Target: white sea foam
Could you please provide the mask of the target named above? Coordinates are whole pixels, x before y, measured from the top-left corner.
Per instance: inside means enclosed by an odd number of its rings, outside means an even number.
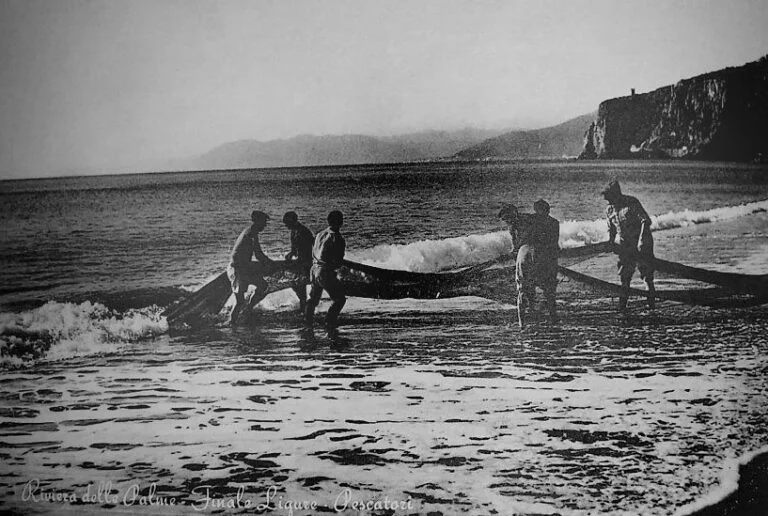
[[[126,345],[167,331],[167,321],[159,315],[160,310],[155,307],[119,312],[112,311],[100,304],[87,302],[79,304],[50,302],[40,308],[20,313],[0,313],[0,366],[22,365],[43,357],[52,359],[115,351]],[[390,269],[430,272],[449,269],[491,260],[509,252],[512,244],[510,235],[505,229],[495,232],[434,240],[424,240],[403,245],[380,245],[373,248],[349,253],[348,259]],[[688,210],[673,212],[653,217],[654,229],[663,230],[701,223],[730,219],[768,210],[768,200],[747,204],[696,212]],[[566,248],[604,241],[607,237],[607,226],[603,218],[591,221],[562,221],[560,229],[560,246]],[[295,308],[296,298],[289,289],[268,296],[260,305],[261,309],[275,311]]]
[[[652,229],[659,230],[688,226],[694,224],[704,223],[732,219],[760,212],[768,211],[768,200],[763,200],[735,206],[731,206],[702,211],[698,211],[684,210],[680,212],[672,212],[652,217],[654,222]]]
[[[724,463],[719,485],[716,489],[694,502],[679,509],[674,516],[687,516],[692,515],[707,508],[719,503],[727,497],[738,490],[740,481],[750,481],[750,479],[740,479],[740,467],[748,464],[754,460],[759,456],[768,454],[768,445],[743,455],[737,458],[730,458]],[[756,484],[755,489],[762,489],[761,484]],[[738,511],[738,507],[734,510]]]
[[[496,232],[437,240],[424,240],[403,245],[382,245],[369,249],[349,253],[349,259],[384,268],[422,272],[431,272],[479,263],[496,258],[508,252],[512,246],[511,238],[506,230]],[[688,226],[694,224],[727,220],[759,212],[768,211],[768,200],[744,204],[702,211],[686,210],[653,216],[652,229],[658,231]],[[589,221],[562,221],[560,227],[560,247],[569,248],[606,241],[608,236],[608,228],[605,218]]]
[[[167,323],[160,315],[157,307],[129,310],[122,313],[113,311],[98,303],[85,302],[80,304],[49,302],[41,307],[19,313],[0,313],[0,366],[17,366],[33,362],[39,358],[58,359],[116,351],[125,346],[167,331]]]
[[[429,272],[457,267],[474,263],[479,263],[496,258],[509,251],[512,244],[510,235],[506,230],[493,233],[450,238],[441,240],[425,240],[403,245],[380,245],[371,249],[349,253],[350,260],[395,270],[406,270],[418,272]]]

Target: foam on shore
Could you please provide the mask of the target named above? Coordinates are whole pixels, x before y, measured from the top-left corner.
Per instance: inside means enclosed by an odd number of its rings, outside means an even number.
[[[18,313],[0,313],[0,367],[13,367],[31,364],[42,358],[55,359],[118,351],[122,347],[167,331],[167,322],[159,314],[162,310],[155,306],[121,311],[109,309],[102,304],[89,301],[78,304],[50,302],[40,307]],[[434,272],[488,261],[507,253],[513,245],[508,230],[435,240],[424,240],[402,245],[380,245],[370,249],[348,253],[348,259],[384,268],[422,272]],[[663,230],[701,223],[732,219],[768,210],[768,200],[698,212],[686,210],[653,217],[655,230]],[[563,221],[560,228],[560,246],[565,248],[606,241],[607,227],[604,218],[592,221]],[[260,305],[261,310],[274,311],[293,309],[297,303],[295,296],[289,289],[269,295]]]
[[[167,331],[167,323],[159,314],[160,309],[156,307],[129,310],[122,312],[110,310],[103,305],[87,301],[81,304],[49,302],[40,307],[19,313],[0,313],[0,367],[15,367],[30,364],[41,358],[57,359],[119,351],[122,347]]]
[[[431,272],[484,262],[498,257],[508,252],[512,245],[511,238],[507,230],[502,231],[436,240],[424,240],[407,244],[393,245],[380,245],[370,249],[348,253],[348,259],[384,268],[420,272]],[[684,227],[696,224],[726,220],[768,211],[768,200],[764,200],[745,204],[702,211],[686,210],[653,216],[652,230],[658,231]],[[608,237],[608,229],[605,218],[591,221],[560,221],[560,248],[571,248],[606,241]]]
[[[764,497],[768,489],[768,445],[739,457],[729,460],[725,463],[720,482],[719,487],[694,503],[685,506],[676,511],[675,516],[711,516],[723,514],[757,514],[756,510],[761,502],[760,496]]]

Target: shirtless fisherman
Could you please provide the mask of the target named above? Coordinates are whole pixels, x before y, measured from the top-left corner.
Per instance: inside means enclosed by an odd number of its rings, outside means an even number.
[[[639,201],[634,197],[622,194],[619,181],[611,181],[602,193],[608,203],[606,214],[609,230],[609,242],[613,243],[618,235],[618,244],[615,248],[618,258],[618,270],[622,287],[622,293],[619,299],[619,312],[626,312],[631,280],[636,267],[648,286],[648,308],[655,308],[655,291],[652,260],[654,256],[653,249],[653,239],[651,231],[651,219]]]
[[[288,267],[297,275],[296,282],[292,287],[299,300],[299,310],[303,315],[306,310],[306,300],[307,294],[306,287],[310,280],[310,271],[312,264],[312,249],[314,241],[314,237],[311,231],[305,226],[299,222],[297,213],[288,210],[283,217],[283,222],[287,228],[291,231],[290,235],[291,249],[285,256],[285,260],[289,263]]]
[[[332,303],[327,312],[325,325],[328,330],[335,330],[338,324],[338,316],[346,301],[343,285],[339,281],[336,275],[337,270],[342,264],[345,253],[345,241],[339,230],[343,224],[343,214],[339,211],[334,210],[329,213],[327,219],[330,226],[316,235],[312,252],[313,265],[310,272],[311,288],[306,310],[306,329],[312,329],[314,321],[314,312],[320,300],[323,290],[327,291]]]
[[[245,295],[250,284],[256,286],[256,290],[247,305],[249,309],[253,307],[266,296],[268,286],[263,276],[275,268],[275,263],[263,253],[258,238],[259,233],[266,227],[269,216],[262,211],[254,210],[251,214],[252,224],[241,232],[232,249],[230,263],[227,269],[227,274],[231,283],[231,287],[236,299],[236,303],[231,312],[229,322],[234,325],[245,305]],[[251,261],[252,255],[258,261]]]

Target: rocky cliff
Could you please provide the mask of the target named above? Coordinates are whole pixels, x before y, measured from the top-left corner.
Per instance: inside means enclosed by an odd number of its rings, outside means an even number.
[[[681,158],[704,160],[740,161],[764,160],[768,154],[768,55],[758,61],[734,68],[728,68],[681,81],[674,85],[663,87],[651,92],[608,100],[601,103],[596,118],[586,131],[581,159]]]

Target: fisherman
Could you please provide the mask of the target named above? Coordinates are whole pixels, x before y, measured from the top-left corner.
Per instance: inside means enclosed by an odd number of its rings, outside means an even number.
[[[276,268],[275,262],[265,255],[261,248],[258,237],[259,233],[265,229],[269,216],[262,211],[254,210],[251,214],[252,224],[241,232],[235,243],[231,253],[231,259],[227,269],[227,273],[236,301],[229,318],[230,325],[236,323],[245,305],[245,295],[250,285],[254,285],[256,290],[247,304],[250,310],[267,295],[267,284],[263,276]],[[252,261],[251,257],[255,257],[257,261]]]
[[[297,213],[293,211],[287,211],[283,217],[283,224],[291,231],[290,235],[291,249],[285,256],[286,262],[289,262],[289,268],[297,275],[296,280],[292,287],[299,300],[299,310],[303,315],[306,310],[306,303],[307,291],[306,287],[310,282],[310,271],[312,264],[312,250],[314,241],[314,237],[311,231],[305,226],[299,222]]]
[[[626,312],[631,280],[636,266],[641,278],[645,280],[648,288],[648,305],[652,310],[655,306],[655,290],[653,274],[653,239],[651,231],[651,219],[639,201],[634,197],[622,194],[619,181],[611,181],[602,193],[608,204],[606,211],[609,233],[609,242],[613,245],[618,235],[618,244],[613,248],[618,255],[618,270],[622,287],[622,292],[619,298],[619,312]]]
[[[516,280],[518,292],[518,320],[520,327],[524,327],[528,311],[535,309],[536,291],[537,286],[543,290],[546,305],[552,325],[557,323],[556,304],[555,296],[556,292],[559,245],[559,221],[549,216],[550,206],[545,200],[539,199],[534,204],[534,214],[526,217],[527,223],[523,225],[520,234],[520,247],[517,255],[516,266]]]
[[[332,304],[328,309],[325,322],[326,329],[333,331],[338,325],[338,316],[346,301],[343,285],[339,281],[336,274],[337,270],[342,264],[345,253],[345,241],[339,230],[343,223],[343,213],[334,209],[327,216],[329,227],[317,234],[312,251],[313,264],[310,272],[311,284],[310,294],[306,309],[306,329],[313,329],[314,313],[324,289],[332,300]]]

